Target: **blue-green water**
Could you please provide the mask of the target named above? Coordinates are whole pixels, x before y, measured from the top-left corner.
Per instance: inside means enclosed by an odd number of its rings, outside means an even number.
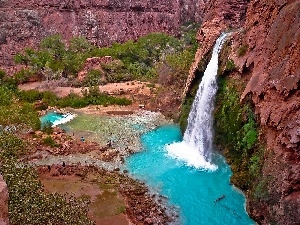
[[[216,225],[220,224],[241,225],[255,224],[255,222],[249,218],[245,210],[245,197],[228,182],[231,175],[231,170],[220,155],[213,155],[214,162],[219,168],[214,171],[203,170],[188,166],[183,162],[170,157],[164,145],[183,140],[178,125],[167,125],[158,128],[142,136],[143,151],[133,155],[126,160],[126,166],[130,173],[136,178],[144,181],[151,187],[158,190],[161,194],[168,197],[169,203],[179,208],[180,216],[179,225]],[[215,201],[220,197],[220,201]]]
[[[64,118],[63,114],[59,114],[55,112],[48,112],[48,113],[41,117],[40,118],[42,124],[44,124],[48,122],[52,123],[52,124]]]
[[[143,146],[143,151],[133,155],[126,160],[125,165],[131,174],[138,179],[144,181],[152,188],[168,198],[169,204],[178,208],[180,214],[179,221],[179,225],[219,225],[217,224],[243,225],[256,224],[250,219],[245,210],[245,198],[240,192],[229,183],[231,172],[229,167],[225,162],[222,156],[218,155],[213,155],[214,162],[217,166],[217,170],[211,171],[187,166],[185,162],[173,158],[169,156],[165,146],[172,143],[182,141],[182,137],[180,129],[177,125],[166,125],[160,127],[145,134],[140,138]],[[59,114],[54,112],[49,112],[44,116],[40,118],[43,125],[47,120],[54,124],[58,124],[68,119],[68,115]],[[141,129],[138,125],[135,129]],[[215,201],[220,197],[220,201]]]

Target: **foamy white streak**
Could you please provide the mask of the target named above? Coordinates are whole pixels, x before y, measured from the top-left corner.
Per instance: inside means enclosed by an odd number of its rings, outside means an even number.
[[[64,114],[63,113],[63,118],[60,119],[54,122],[53,121],[52,127],[54,127],[60,124],[62,124],[66,123],[70,121],[76,117],[76,114],[68,113]]]

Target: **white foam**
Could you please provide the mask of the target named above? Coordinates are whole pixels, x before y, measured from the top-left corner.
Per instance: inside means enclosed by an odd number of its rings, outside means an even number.
[[[187,143],[184,141],[176,143],[166,145],[166,149],[168,153],[169,156],[178,160],[184,161],[188,166],[194,167],[198,169],[202,169],[211,171],[215,171],[218,167],[215,165],[211,163],[206,161],[204,157],[199,151],[198,149],[192,147]]]
[[[53,122],[52,127],[54,127],[60,124],[63,124],[68,122],[75,118],[77,115],[75,114],[69,113],[65,113],[67,114],[63,114],[63,118],[60,119]]]

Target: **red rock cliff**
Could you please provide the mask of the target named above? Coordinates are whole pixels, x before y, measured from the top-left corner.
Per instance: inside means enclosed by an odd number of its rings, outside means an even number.
[[[251,216],[261,224],[299,224],[300,218],[300,89],[300,4],[299,0],[261,0],[237,1],[215,0],[204,17],[203,24],[198,33],[198,38],[200,46],[191,69],[185,92],[188,90],[189,84],[192,80],[196,69],[203,56],[211,49],[214,42],[221,32],[229,28],[240,28],[239,32],[233,33],[232,42],[232,52],[230,57],[240,69],[241,74],[247,84],[241,99],[250,94],[254,104],[255,112],[259,120],[261,135],[260,139],[266,141],[262,179],[265,190],[264,196],[260,200],[248,198],[248,210]],[[242,45],[246,50],[245,54],[238,56],[237,51]],[[247,14],[236,14],[239,10],[243,11],[247,9]]]
[[[267,185],[268,193],[268,197],[265,201],[257,202],[250,200],[249,205],[250,213],[263,224],[268,224],[273,221],[277,224],[299,224],[300,218],[300,98],[300,2],[296,0],[274,1],[276,0],[262,0],[258,1],[251,1],[248,9],[245,27],[245,34],[241,36],[242,38],[241,42],[248,45],[247,53],[243,57],[236,60],[241,68],[248,69],[251,73],[251,77],[241,98],[248,94],[252,95],[252,99],[255,105],[256,114],[260,117],[260,123],[266,142],[265,163],[263,167],[263,176],[268,179]]]
[[[66,0],[62,1],[54,0],[0,0],[0,63],[2,66],[7,65],[12,65],[12,59],[14,54],[25,47],[34,46],[44,37],[58,33],[67,39],[73,36],[84,36],[93,43],[99,46],[103,46],[116,42],[123,42],[130,39],[135,39],[151,32],[166,32],[170,34],[176,35],[181,25],[186,22],[191,21],[201,21],[206,0],[144,0],[140,1],[136,0],[131,1],[111,0]]]

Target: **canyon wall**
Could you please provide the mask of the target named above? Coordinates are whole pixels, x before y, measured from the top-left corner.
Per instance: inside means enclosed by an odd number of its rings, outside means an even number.
[[[231,31],[229,30],[240,28],[244,24],[246,16],[246,11],[248,6],[249,0],[216,0],[206,3],[202,9],[203,15],[202,24],[198,32],[197,37],[200,46],[196,53],[194,63],[191,65],[187,82],[185,88],[183,92],[182,97],[183,98],[185,97],[195,76],[195,73],[201,60],[212,48],[216,40],[222,32]]]
[[[246,86],[241,97],[242,103],[246,96],[251,99],[258,120],[261,144],[264,149],[262,172],[261,177],[257,178],[258,185],[254,191],[260,192],[260,198],[255,198],[250,193],[246,193],[248,198],[247,208],[250,215],[261,224],[285,224],[294,225],[299,224],[300,218],[300,109],[300,2],[296,0],[264,0],[236,1],[216,0],[204,17],[202,26],[198,32],[199,48],[196,55],[194,64],[192,65],[183,98],[189,89],[190,84],[193,80],[199,63],[211,49],[215,41],[221,32],[228,30],[233,32],[230,40],[231,52],[229,56],[239,70],[238,72]]]
[[[262,170],[263,176],[266,181],[267,194],[266,198],[258,202],[252,199],[249,202],[249,210],[252,216],[264,224],[268,224],[272,222],[276,224],[299,224],[300,218],[300,108],[300,2],[288,0],[279,1],[271,0],[262,0],[258,1],[251,1],[248,10],[244,33],[239,33],[240,37],[237,43],[238,47],[242,45],[247,46],[247,51],[244,56],[235,58],[235,61],[240,68],[242,73],[246,71],[250,73],[250,79],[241,98],[250,95],[255,106],[255,112],[258,116],[262,134],[266,144],[264,164]]]
[[[131,1],[111,0],[66,0],[62,1],[54,0],[49,1],[41,0],[0,0],[0,65],[3,67],[13,66],[13,56],[25,47],[35,47],[43,37],[55,34],[61,34],[64,39],[68,39],[74,36],[85,36],[89,41],[98,46],[104,46],[112,44],[114,42],[122,42],[132,39],[134,40],[151,32],[166,32],[173,35],[177,35],[181,25],[188,22],[201,22],[203,14],[205,10],[206,0],[135,0]]]

